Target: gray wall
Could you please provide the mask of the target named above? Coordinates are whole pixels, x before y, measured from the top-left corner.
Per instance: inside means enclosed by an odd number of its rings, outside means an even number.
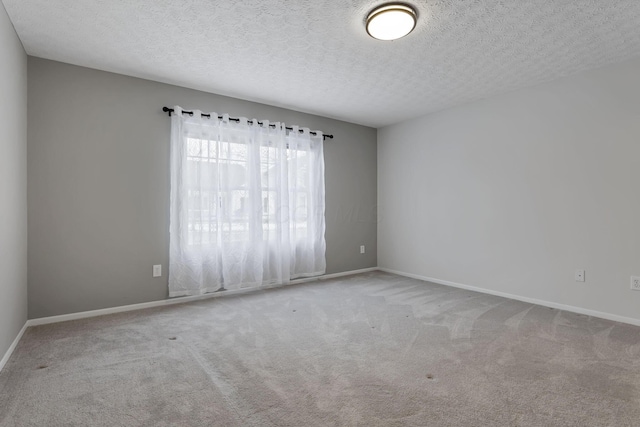
[[[2,120],[0,127],[0,213],[0,360],[2,358],[27,320],[27,158],[27,56],[0,1],[0,116]]]
[[[29,248],[29,318],[35,318],[163,299],[167,297],[169,174],[169,143],[170,119],[160,108],[174,105],[305,126],[335,135],[325,142],[327,274],[376,266],[376,178],[377,158],[375,129],[260,104],[36,58],[29,57],[29,131],[28,146]],[[152,279],[152,265],[162,263],[164,277]],[[367,254],[359,254],[360,244],[367,245]]]
[[[379,239],[378,263],[380,267],[539,300],[640,320],[640,292],[630,291],[630,276],[640,274],[640,60],[587,73],[382,128],[378,131]],[[586,269],[586,282],[579,283],[574,280],[575,269]]]

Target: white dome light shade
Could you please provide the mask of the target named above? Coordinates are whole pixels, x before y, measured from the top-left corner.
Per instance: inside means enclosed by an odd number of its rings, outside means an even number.
[[[373,10],[367,18],[366,28],[369,35],[374,38],[381,40],[394,40],[405,36],[413,30],[416,24],[416,13],[414,9],[408,6],[400,4],[387,4]]]

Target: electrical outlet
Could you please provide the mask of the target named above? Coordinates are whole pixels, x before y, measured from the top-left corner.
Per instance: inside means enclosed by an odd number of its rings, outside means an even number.
[[[360,253],[363,254],[365,253],[365,245],[361,245],[360,248]]]
[[[585,282],[585,270],[576,270],[575,273],[575,281],[580,282]]]
[[[161,265],[153,265],[153,277],[161,277],[162,273],[162,269]]]
[[[640,277],[636,276],[631,276],[631,283],[630,287],[632,291],[633,290],[640,291]]]

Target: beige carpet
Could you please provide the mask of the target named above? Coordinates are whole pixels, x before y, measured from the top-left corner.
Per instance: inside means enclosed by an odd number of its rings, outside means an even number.
[[[0,426],[525,426],[640,426],[640,328],[378,272],[173,306],[29,328],[0,376]]]

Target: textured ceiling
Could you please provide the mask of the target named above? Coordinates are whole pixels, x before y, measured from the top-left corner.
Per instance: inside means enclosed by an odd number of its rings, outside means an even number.
[[[354,0],[2,0],[29,55],[155,80],[378,127],[502,92],[640,56],[640,0],[408,0],[418,9],[419,21],[413,34],[391,43],[374,40],[366,34],[363,21],[368,11],[385,1]]]

